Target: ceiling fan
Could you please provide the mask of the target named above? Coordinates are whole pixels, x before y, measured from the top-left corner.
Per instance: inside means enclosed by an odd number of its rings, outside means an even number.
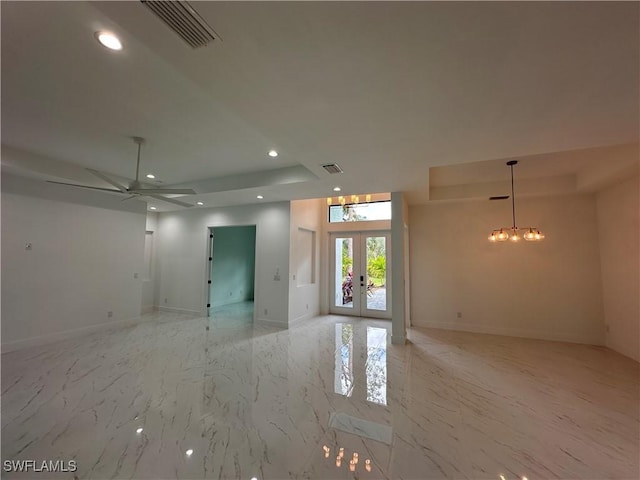
[[[191,189],[152,188],[142,188],[142,184],[139,181],[139,177],[140,155],[141,147],[146,141],[140,137],[133,137],[133,141],[138,145],[136,172],[135,180],[127,187],[112,179],[106,174],[95,169],[87,168],[86,170],[115,187],[115,189],[97,187],[86,185],[68,183],[52,181],[47,181],[50,183],[65,185],[89,189],[119,193],[130,195],[122,200],[127,200],[139,197],[148,197],[164,201],[185,207],[192,207],[193,205],[171,198],[166,197],[161,195],[181,194],[179,195],[193,195],[197,193]]]

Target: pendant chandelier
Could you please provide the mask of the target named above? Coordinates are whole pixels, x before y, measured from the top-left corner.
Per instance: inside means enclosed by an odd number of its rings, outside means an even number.
[[[542,241],[545,237],[537,227],[516,227],[515,202],[514,185],[513,166],[519,163],[515,160],[511,160],[506,163],[510,168],[511,174],[511,187],[512,209],[512,227],[504,227],[493,230],[488,238],[492,242],[503,242],[509,240],[515,243],[519,242],[523,237],[525,241]],[[518,232],[524,231],[522,238]]]

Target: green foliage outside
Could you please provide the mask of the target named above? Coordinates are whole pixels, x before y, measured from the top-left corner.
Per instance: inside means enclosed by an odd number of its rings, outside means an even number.
[[[375,286],[380,286],[385,283],[386,271],[386,257],[382,256],[378,256],[368,261],[367,273],[369,280],[373,282]]]
[[[386,282],[386,246],[384,237],[369,237],[367,240],[367,275],[369,280],[376,286],[383,286]],[[353,255],[349,239],[344,239],[342,243],[342,278],[346,278],[348,273],[352,268],[353,263],[352,256]]]

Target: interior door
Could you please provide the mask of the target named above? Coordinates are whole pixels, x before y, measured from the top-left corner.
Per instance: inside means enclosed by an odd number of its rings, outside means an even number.
[[[332,260],[331,265],[331,305],[330,312],[338,314],[383,318],[391,318],[390,263],[390,234],[386,232],[355,232],[353,233],[334,233],[331,237]]]

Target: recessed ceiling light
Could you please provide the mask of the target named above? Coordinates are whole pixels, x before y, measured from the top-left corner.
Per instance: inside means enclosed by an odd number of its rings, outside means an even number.
[[[263,199],[264,198],[263,195],[257,195],[257,197],[255,198],[259,199]]]
[[[193,449],[189,449],[188,450],[187,449],[185,453],[187,456],[191,456],[193,453]]]
[[[336,187],[333,188],[333,191],[337,192],[341,191],[341,187],[336,186]]]
[[[156,210],[156,207],[155,206],[151,206],[150,208],[149,206],[150,210]]]
[[[150,179],[155,179],[155,175],[151,174],[147,174],[146,177]]]
[[[274,158],[278,156],[278,152],[275,150],[270,150],[268,153],[268,154],[270,157],[274,157]]]
[[[139,427],[136,431],[136,433],[140,434],[141,433],[143,432],[143,428],[141,427]]]
[[[201,206],[205,204],[204,203],[200,201],[199,201],[197,202],[196,203],[196,204]]]
[[[113,34],[109,32],[103,32],[96,32],[95,35],[96,39],[105,47],[113,50],[122,50],[122,44],[118,38]]]

